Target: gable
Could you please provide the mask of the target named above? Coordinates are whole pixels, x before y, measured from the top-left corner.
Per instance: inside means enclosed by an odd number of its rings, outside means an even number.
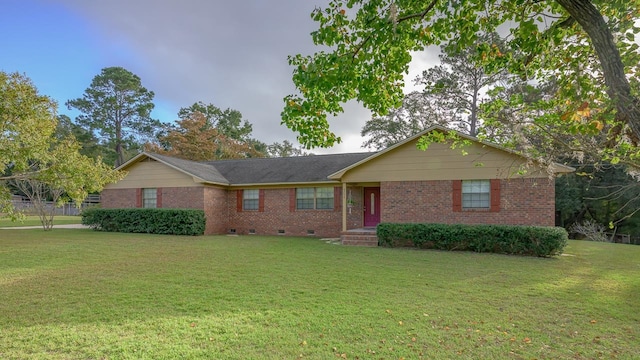
[[[522,177],[546,177],[549,175],[538,165],[528,169],[524,176],[517,175],[521,167],[526,164],[526,160],[520,156],[473,141],[471,145],[456,149],[451,149],[449,144],[443,143],[432,143],[425,152],[416,148],[418,137],[394,148],[348,170],[342,175],[341,180],[347,182],[409,181],[430,180],[447,180],[488,179]]]
[[[167,187],[200,187],[204,185],[195,182],[193,177],[172,168],[162,163],[150,158],[145,158],[144,160],[131,164],[125,169],[128,173],[126,177],[114,184],[107,185],[104,189],[142,188]]]

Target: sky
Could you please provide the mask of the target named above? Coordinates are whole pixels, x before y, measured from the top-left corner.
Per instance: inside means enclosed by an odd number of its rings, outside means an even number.
[[[105,67],[121,66],[139,76],[144,87],[155,92],[153,117],[165,122],[175,122],[179,108],[201,101],[223,108],[238,109],[253,126],[253,137],[268,144],[288,140],[296,143],[296,134],[280,123],[284,96],[295,92],[291,77],[293,68],[287,62],[287,55],[311,54],[319,50],[312,42],[310,33],[318,27],[309,16],[314,7],[324,7],[329,0],[245,0],[239,1],[199,0],[2,0],[0,20],[0,71],[25,73],[42,93],[58,101],[60,114],[66,114],[73,118],[78,114],[64,105],[67,100],[81,97],[93,78]],[[369,111],[354,102],[347,104],[345,114],[329,120],[333,130],[344,142],[329,149],[312,149],[315,154],[367,151],[361,147],[364,140],[360,135],[361,128],[371,116]],[[408,80],[412,79],[438,57],[436,53],[415,54]]]

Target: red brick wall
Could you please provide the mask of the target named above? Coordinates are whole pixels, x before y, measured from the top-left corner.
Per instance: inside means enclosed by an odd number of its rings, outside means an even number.
[[[331,210],[295,210],[291,211],[290,204],[291,189],[264,189],[264,211],[244,211],[238,212],[238,201],[236,190],[228,192],[229,229],[235,229],[237,234],[248,234],[250,230],[255,230],[255,234],[268,235],[279,235],[278,230],[284,230],[284,235],[299,236],[309,235],[308,230],[314,230],[313,236],[322,237],[339,237],[342,227],[341,205]],[[354,207],[351,214],[348,214],[348,228],[356,228],[362,226],[362,206],[360,200],[360,209]],[[341,187],[334,194],[339,197],[337,203],[341,203]],[[352,192],[354,201],[360,188],[355,188]]]
[[[553,180],[546,178],[536,178],[532,179],[518,179],[500,180],[500,209],[497,213],[486,210],[464,210],[460,212],[453,212],[452,191],[452,181],[422,181],[400,182],[381,182],[381,222],[416,222],[439,223],[490,224],[533,225],[554,226],[555,220],[555,189]]]
[[[167,188],[161,188],[162,194],[162,208],[200,209],[204,209],[204,197],[205,187],[169,187]]]
[[[137,192],[135,188],[130,189],[106,189],[101,192],[101,206],[104,208],[132,208],[136,207]]]
[[[207,220],[205,234],[222,234],[227,232],[229,227],[228,197],[228,193],[231,193],[235,192],[220,188],[206,187],[208,188],[204,188],[204,203],[205,215]]]
[[[500,224],[539,225],[554,226],[555,192],[554,182],[546,178],[502,180],[500,186],[500,210],[496,212],[482,210],[454,212],[452,208],[452,181],[382,182],[381,187],[381,222],[416,222],[477,224],[481,223]],[[311,229],[317,237],[339,237],[342,227],[341,205],[332,210],[290,210],[290,189],[264,189],[264,211],[238,211],[237,191],[211,187],[190,187],[186,188],[162,188],[162,208],[185,208],[204,209],[207,220],[206,234],[225,234],[234,228],[238,234],[248,234],[250,229],[261,235],[277,235],[279,230],[284,230],[284,235],[297,236],[306,236]],[[102,205],[106,208],[128,208],[136,206],[136,189],[107,189],[102,192]],[[347,216],[347,229],[362,228],[363,214],[362,187],[348,187],[354,204]],[[341,200],[341,187],[335,194]]]
[[[162,202],[161,207],[166,208],[181,208],[204,209],[204,200],[203,193],[205,188],[201,187],[171,187],[169,188],[161,188],[161,194]],[[136,207],[137,195],[137,189],[104,189],[101,194],[102,207],[107,208],[129,208]]]
[[[161,208],[168,208],[195,209],[204,209],[207,217],[207,222],[205,234],[221,233],[225,231],[227,217],[224,217],[223,221],[211,221],[211,209],[216,206],[222,209],[226,209],[226,190],[220,189],[200,187],[168,187],[159,189],[161,193],[158,198],[161,199]],[[101,194],[102,208],[133,208],[137,206],[137,189],[104,189]],[[220,198],[222,198],[222,204],[220,204]],[[205,210],[205,204],[208,206]]]

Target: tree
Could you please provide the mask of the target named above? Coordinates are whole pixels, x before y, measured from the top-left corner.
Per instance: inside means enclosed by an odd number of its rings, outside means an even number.
[[[154,93],[143,87],[138,76],[121,67],[109,67],[102,69],[100,74],[94,77],[90,85],[85,91],[83,97],[67,101],[69,109],[74,108],[83,113],[76,118],[79,124],[88,128],[92,131],[98,131],[101,141],[112,146],[117,157],[115,163],[116,167],[124,163],[125,159],[125,149],[140,143],[139,137],[146,138],[151,138],[160,127],[160,121],[151,118],[151,112],[154,107],[153,101]]]
[[[243,121],[241,112],[230,108],[223,110],[212,104],[206,104],[200,101],[188,107],[179,109],[178,115],[180,119],[184,119],[190,117],[192,113],[199,112],[206,118],[206,126],[217,129],[219,133],[229,138],[242,141],[248,140],[252,131],[252,125],[246,120]]]
[[[30,162],[34,159],[47,159],[49,155],[49,142],[55,128],[55,113],[56,105],[54,101],[48,97],[39,94],[29,78],[21,74],[0,71],[0,212],[13,218],[17,216],[11,202],[11,194],[7,181],[13,179],[20,174],[24,176],[33,174],[37,171]]]
[[[471,49],[461,49],[451,46],[441,46],[440,64],[424,71],[415,80],[415,84],[425,86],[422,92],[415,91],[405,95],[401,107],[392,110],[386,115],[382,117],[374,117],[366,123],[361,132],[361,136],[370,136],[362,147],[373,147],[379,150],[405,139],[433,125],[439,125],[455,129],[474,137],[478,135],[480,106],[482,100],[486,98],[485,93],[507,77],[502,72],[491,74],[485,74],[483,67],[474,63],[475,52]]]
[[[10,170],[16,173],[29,174],[36,171],[32,166],[32,159],[47,159],[49,147],[51,136],[55,132],[56,122],[56,103],[48,97],[40,94],[29,78],[24,75],[16,73],[11,74],[0,71],[0,175],[0,181],[9,179],[13,176],[5,174]]]
[[[28,176],[36,173],[38,169],[33,167],[32,160],[49,159],[49,144],[56,125],[55,119],[56,103],[48,97],[39,94],[36,88],[27,76],[16,73],[6,73],[0,70],[0,213],[15,219],[18,215],[11,202],[11,192],[7,182],[19,176]]]
[[[100,157],[92,158],[79,154],[81,145],[71,136],[61,140],[52,139],[49,152],[50,156],[44,161],[32,161],[32,165],[38,171],[31,174],[17,174],[8,182],[27,196],[40,219],[44,230],[52,229],[55,212],[55,208],[72,200],[78,207],[89,193],[93,193],[101,191],[105,184],[117,181],[123,178],[125,174],[117,171],[103,163]]]
[[[215,128],[220,137],[221,141],[233,141],[237,145],[244,144],[246,149],[251,150],[242,150],[244,155],[240,154],[237,156],[244,157],[263,157],[267,156],[268,148],[267,144],[251,137],[252,129],[252,125],[248,120],[244,119],[241,112],[237,110],[229,108],[223,110],[210,103],[205,105],[201,100],[188,107],[181,108],[178,113],[179,118],[183,120],[190,117],[195,113],[200,113],[205,117],[206,121],[203,129],[208,129]],[[227,147],[229,149],[233,149],[233,146]],[[226,157],[232,156],[227,153]]]
[[[78,154],[79,144],[71,137],[56,138],[56,103],[48,97],[40,94],[30,80],[24,75],[0,72],[0,213],[14,218],[19,215],[11,204],[9,182],[17,186],[31,182],[31,188],[24,190],[32,191],[36,188],[59,191],[75,201],[82,201],[88,191],[99,191],[107,183],[116,180],[121,174],[105,167],[99,159],[93,160]]]
[[[270,157],[284,157],[303,156],[307,156],[314,154],[306,152],[304,150],[296,146],[292,143],[285,139],[282,143],[276,142],[268,146],[268,153]]]
[[[114,150],[107,146],[101,143],[94,133],[72,122],[68,115],[57,115],[57,124],[55,134],[56,139],[61,140],[71,137],[75,138],[80,145],[79,153],[88,157],[93,158],[113,159],[115,161],[116,156]]]
[[[438,104],[431,101],[420,92],[415,91],[406,95],[403,101],[402,106],[396,109],[392,109],[387,115],[383,116],[374,117],[366,122],[361,131],[361,135],[369,137],[362,146],[368,148],[373,148],[377,150],[381,150],[406,139],[411,136],[433,125],[438,125],[447,126],[449,122],[449,118],[444,115],[442,109]]]
[[[600,151],[600,157],[605,160],[625,161],[628,165],[638,167],[638,140],[640,136],[640,102],[637,96],[640,84],[634,76],[640,69],[638,46],[634,40],[640,30],[636,25],[640,0],[625,1],[555,0],[492,1],[476,0],[461,1],[357,0],[346,2],[335,0],[326,8],[313,10],[312,16],[320,28],[312,33],[314,43],[330,49],[310,56],[289,56],[289,63],[294,66],[293,81],[300,93],[285,97],[285,107],[282,114],[284,124],[299,134],[299,140],[306,146],[330,146],[341,140],[329,128],[327,117],[343,111],[342,103],[355,98],[379,117],[401,104],[403,96],[403,75],[407,72],[412,52],[453,40],[459,48],[468,48],[476,42],[479,34],[491,34],[499,28],[511,27],[503,50],[495,42],[485,42],[476,47],[476,58],[489,74],[504,70],[525,80],[540,82],[553,78],[559,85],[553,101],[546,101],[544,105],[551,115],[539,120],[537,126],[544,127],[545,123],[563,124],[563,133],[579,132],[592,133],[594,128],[606,134],[607,142]]]
[[[268,151],[269,147],[267,144],[259,140],[253,138],[249,138],[246,142],[246,144],[252,148],[254,150],[252,152],[248,153],[248,157],[268,157],[269,155]]]
[[[491,42],[502,49],[502,41],[496,33],[479,37],[474,45],[467,48],[461,48],[452,44],[440,47],[442,52],[439,57],[441,64],[425,71],[415,80],[416,84],[424,86],[423,96],[431,102],[431,107],[443,112],[450,127],[455,128],[474,137],[478,136],[480,104],[486,97],[486,92],[502,81],[506,81],[507,77],[504,71],[489,73],[474,60],[477,54],[476,48],[486,42]]]
[[[609,231],[636,235],[640,235],[640,194],[637,180],[628,175],[621,166],[604,166],[598,170],[589,165],[582,165],[576,173],[568,174],[556,180],[556,207],[561,225],[568,229],[575,225],[590,220],[607,227]]]
[[[253,157],[263,157],[264,155],[256,150],[249,142],[237,140],[229,137],[223,134],[216,128],[211,126],[206,116],[201,113],[196,111],[189,116],[177,121],[177,125],[170,128],[165,134],[158,137],[159,144],[148,144],[144,147],[149,151],[190,160],[195,161],[204,161],[220,159],[233,159]]]

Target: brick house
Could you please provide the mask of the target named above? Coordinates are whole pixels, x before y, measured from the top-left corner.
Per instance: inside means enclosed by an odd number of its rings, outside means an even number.
[[[436,126],[380,152],[342,154],[281,158],[258,158],[196,162],[150,153],[142,153],[120,166],[129,173],[123,180],[107,186],[102,193],[102,205],[106,208],[147,207],[204,209],[207,221],[206,234],[248,234],[341,237],[344,244],[375,244],[375,234],[372,229],[380,222],[413,222],[486,224],[554,225],[555,201],[554,175],[575,170],[559,164],[541,166],[506,149],[460,134],[472,143],[463,149],[452,149],[448,143],[432,143],[426,151],[416,149],[416,143],[421,136],[432,131],[446,132],[451,130]]]

